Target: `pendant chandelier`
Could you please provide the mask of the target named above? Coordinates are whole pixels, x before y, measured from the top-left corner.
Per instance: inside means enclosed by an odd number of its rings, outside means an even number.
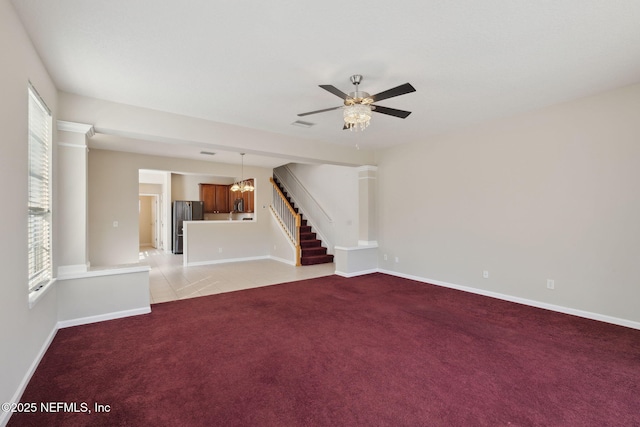
[[[244,181],[243,161],[245,153],[240,153],[241,157],[242,166],[241,167],[241,180],[236,182],[231,186],[230,190],[234,192],[239,191],[243,193],[249,191],[254,191],[254,187],[249,180]]]

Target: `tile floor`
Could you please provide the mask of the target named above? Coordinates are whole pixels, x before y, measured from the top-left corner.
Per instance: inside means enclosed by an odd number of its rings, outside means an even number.
[[[296,267],[269,259],[252,261],[238,262],[201,266],[183,267],[183,255],[168,254],[150,247],[142,247],[140,251],[140,262],[151,266],[150,277],[150,288],[151,304],[239,290],[330,275],[334,274],[335,267],[334,263]]]

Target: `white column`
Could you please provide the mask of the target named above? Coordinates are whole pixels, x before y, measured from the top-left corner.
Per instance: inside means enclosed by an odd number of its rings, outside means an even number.
[[[358,245],[363,246],[370,246],[377,245],[377,238],[376,197],[377,166],[363,166],[358,168],[359,194],[359,222]]]
[[[377,166],[363,166],[358,168],[358,247],[346,247],[336,246],[334,259],[336,268],[335,274],[345,277],[352,277],[377,271],[377,254],[378,250],[377,233],[376,197]]]
[[[94,133],[93,126],[84,124],[61,121],[57,121],[57,147],[56,196],[57,204],[54,213],[57,225],[56,245],[57,273],[58,277],[85,272],[89,269],[88,246],[88,152],[87,141]]]

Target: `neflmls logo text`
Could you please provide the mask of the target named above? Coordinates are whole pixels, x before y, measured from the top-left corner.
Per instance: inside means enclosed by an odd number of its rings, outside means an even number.
[[[107,404],[94,403],[93,408],[91,408],[88,403],[84,402],[40,402],[40,411],[43,412],[54,413],[58,412],[75,413],[91,413],[93,409],[93,412],[111,412],[111,406]]]
[[[40,411],[52,413],[61,412],[82,413],[86,413],[90,411],[89,405],[85,402],[40,402]]]

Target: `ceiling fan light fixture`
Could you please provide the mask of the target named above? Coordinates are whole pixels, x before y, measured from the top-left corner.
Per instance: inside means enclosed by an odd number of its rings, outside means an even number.
[[[344,106],[343,115],[345,126],[351,130],[362,131],[369,126],[369,124],[371,117],[372,109],[370,105],[358,104]]]
[[[298,114],[301,117],[336,110],[342,108],[343,112],[344,124],[343,129],[362,131],[367,128],[370,122],[372,111],[378,113],[404,119],[409,116],[412,112],[382,106],[374,103],[383,100],[417,91],[414,87],[408,83],[371,95],[369,93],[359,90],[359,85],[363,80],[362,75],[353,75],[350,80],[355,87],[355,91],[347,94],[332,85],[320,85],[321,88],[337,96],[343,100],[344,106],[335,107]]]

